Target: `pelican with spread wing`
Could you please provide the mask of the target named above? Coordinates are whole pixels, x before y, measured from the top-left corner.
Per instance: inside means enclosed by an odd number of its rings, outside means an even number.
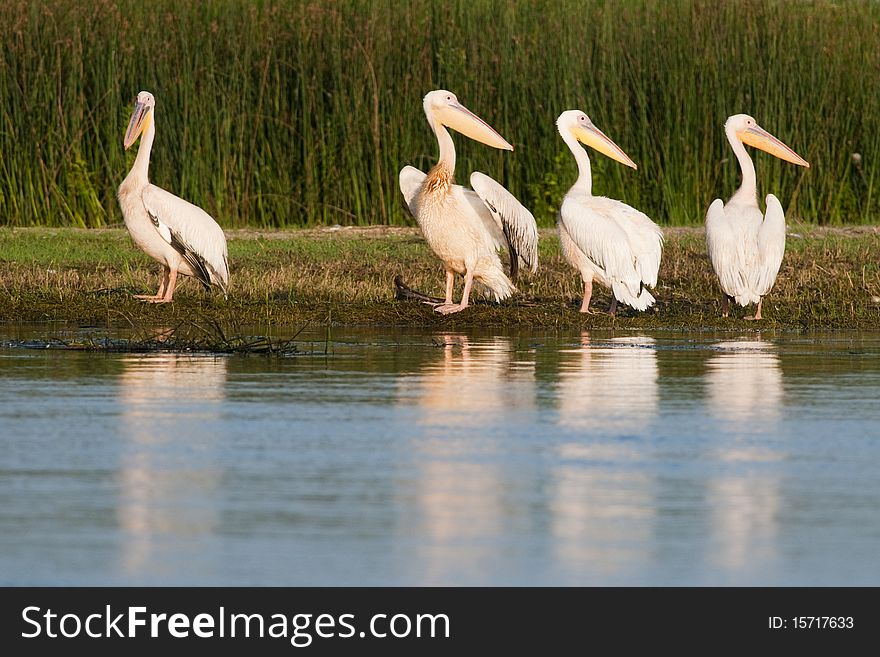
[[[437,138],[439,146],[439,162],[426,174],[412,166],[405,166],[399,173],[399,184],[406,203],[430,247],[443,263],[446,274],[445,302],[436,306],[435,311],[445,314],[457,312],[467,307],[474,282],[486,288],[496,301],[506,299],[517,290],[511,280],[517,274],[520,262],[534,272],[537,268],[538,234],[534,216],[501,185],[485,174],[474,172],[470,178],[472,189],[454,184],[455,149],[447,127],[475,140],[498,149],[513,150],[512,146],[487,124],[460,103],[453,93],[443,90],[429,92],[424,98],[423,107],[429,123]],[[464,287],[460,303],[453,303],[455,274],[464,275]],[[509,253],[511,278],[504,271],[498,252],[505,247]]]
[[[762,299],[774,285],[784,254],[786,234],[784,211],[778,198],[772,194],[766,196],[766,213],[762,213],[758,204],[755,167],[743,144],[761,149],[781,159],[800,166],[809,167],[809,163],[782,142],[759,126],[751,116],[739,114],[728,118],[725,124],[725,133],[740,165],[743,181],[741,186],[726,204],[718,198],[709,207],[705,222],[708,254],[722,291],[722,316],[728,316],[730,300],[734,300],[743,307],[751,303],[757,304],[756,314],[745,319],[761,320]]]
[[[164,267],[163,277],[156,295],[138,295],[138,297],[158,304],[172,301],[179,273],[195,277],[208,289],[215,284],[226,294],[228,282],[228,263],[226,239],[223,231],[213,218],[200,208],[150,183],[148,179],[149,159],[155,135],[155,99],[149,92],[143,91],[138,94],[123,144],[126,150],[141,136],[141,143],[133,167],[118,189],[118,198],[127,229],[136,245]]]
[[[578,141],[634,169],[636,165],[618,146],[595,126],[587,115],[578,109],[562,112],[556,121],[559,133],[574,155],[579,171],[578,179],[563,199],[558,218],[558,231],[563,254],[569,263],[580,272],[584,285],[584,292],[580,312],[588,313],[594,279],[612,290],[612,298],[609,314],[615,314],[619,301],[637,310],[645,310],[656,302],[647,288],[656,286],[662,252],[663,238],[661,229],[643,213],[620,201],[593,195],[590,162],[587,152]]]

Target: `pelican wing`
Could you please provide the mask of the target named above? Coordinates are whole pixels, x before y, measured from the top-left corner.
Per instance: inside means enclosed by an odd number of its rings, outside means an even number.
[[[768,293],[775,282],[784,254],[786,235],[784,212],[780,202],[772,193],[766,197],[766,211],[765,216],[757,235],[758,258],[749,272],[751,286],[755,293],[762,296]]]
[[[722,199],[715,199],[708,209],[705,222],[707,249],[709,258],[724,293],[737,299],[750,299],[749,283],[745,276],[746,248],[744,240],[738,235],[725,211],[725,207]]]
[[[510,253],[511,275],[516,276],[519,258],[533,273],[538,269],[538,234],[536,222],[530,211],[526,208],[507,190],[493,179],[479,172],[473,172],[470,179],[473,189],[488,209],[496,223],[503,233]]]
[[[406,166],[399,172],[399,185],[408,209],[413,213],[413,202],[418,191],[427,175],[420,170],[412,166]]]
[[[643,283],[648,286],[655,287],[657,283],[657,279],[662,255],[663,239],[663,233],[659,226],[643,213],[622,202],[608,199],[613,202],[617,211],[615,215],[618,221],[618,225],[624,230],[630,243],[635,260],[636,268]]]
[[[616,204],[603,197],[590,197],[584,200],[567,196],[563,201],[560,211],[560,220],[576,245],[583,253],[606,273],[616,298],[621,301],[637,309],[645,309],[639,299],[642,295],[642,279],[636,267],[636,257],[626,232],[615,219],[618,209]]]
[[[216,283],[226,294],[228,282],[228,255],[225,235],[219,225],[202,209],[150,183],[144,190],[142,196],[145,207],[156,228],[162,237],[183,256],[190,265],[198,278],[206,287]]]

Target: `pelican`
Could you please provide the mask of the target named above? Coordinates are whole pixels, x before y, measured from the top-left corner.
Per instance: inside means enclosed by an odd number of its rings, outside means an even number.
[[[149,159],[155,135],[155,99],[151,93],[143,91],[138,94],[123,143],[126,150],[142,135],[141,143],[133,167],[119,187],[118,198],[127,229],[136,245],[165,268],[157,295],[135,295],[139,298],[156,303],[171,302],[179,273],[197,278],[206,289],[215,284],[226,294],[228,279],[227,245],[223,231],[213,218],[200,208],[150,183],[148,179]]]
[[[537,267],[537,227],[533,216],[505,188],[488,176],[475,171],[470,178],[473,190],[453,184],[455,149],[447,127],[475,140],[498,149],[513,150],[512,146],[487,124],[460,103],[452,92],[437,89],[424,96],[423,107],[429,124],[437,137],[439,148],[439,162],[426,174],[413,166],[405,166],[399,173],[400,189],[430,248],[442,260],[446,274],[445,302],[434,309],[443,314],[458,312],[466,308],[474,281],[488,289],[497,302],[507,298],[517,290],[504,271],[497,251],[505,247],[509,250],[511,277],[516,278],[520,260],[534,272]],[[456,273],[464,276],[464,286],[460,303],[453,303],[454,277]]]
[[[634,169],[636,165],[619,147],[597,128],[586,114],[579,110],[567,110],[558,117],[557,126],[559,133],[572,152],[578,165],[579,175],[575,183],[564,197],[558,217],[558,231],[562,251],[567,261],[580,272],[584,285],[584,292],[580,312],[588,314],[594,279],[612,290],[612,300],[608,312],[614,316],[619,301],[639,310],[645,310],[656,302],[646,286],[656,286],[662,252],[663,236],[661,229],[643,213],[620,201],[592,195],[590,159],[578,141]]]
[[[722,291],[722,315],[727,318],[731,299],[744,307],[752,302],[757,304],[755,315],[745,319],[761,320],[762,297],[769,292],[775,282],[784,255],[786,231],[784,213],[780,201],[771,193],[765,198],[766,212],[763,216],[758,204],[755,167],[744,146],[748,144],[794,164],[809,168],[810,164],[782,142],[757,125],[755,118],[739,113],[728,118],[725,124],[725,134],[739,162],[743,178],[742,185],[725,205],[721,199],[715,199],[708,209],[705,222],[708,254]]]

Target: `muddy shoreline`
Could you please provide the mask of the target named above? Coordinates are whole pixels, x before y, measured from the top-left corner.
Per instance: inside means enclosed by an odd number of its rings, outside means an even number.
[[[408,326],[440,329],[478,327],[535,327],[565,329],[616,328],[636,330],[703,330],[748,332],[757,330],[868,329],[880,327],[880,230],[873,226],[823,228],[790,226],[785,259],[775,286],[764,302],[765,320],[755,323],[743,319],[752,310],[737,308],[730,319],[721,318],[717,287],[707,259],[701,228],[668,228],[655,307],[645,314],[624,309],[614,318],[599,312],[586,315],[577,312],[581,286],[579,278],[562,259],[553,230],[541,230],[539,272],[521,277],[517,296],[500,305],[483,301],[454,316],[440,316],[424,303],[396,300],[394,278],[399,275],[410,288],[435,297],[442,294],[443,272],[414,227],[338,227],[284,231],[228,230],[231,270],[230,297],[204,293],[194,281],[184,281],[171,305],[154,305],[134,299],[132,295],[153,292],[158,283],[159,267],[132,246],[124,229],[0,229],[0,322],[60,322],[119,327],[205,322],[233,328],[240,325],[333,325]],[[609,293],[597,286],[593,306],[596,312],[608,307]]]

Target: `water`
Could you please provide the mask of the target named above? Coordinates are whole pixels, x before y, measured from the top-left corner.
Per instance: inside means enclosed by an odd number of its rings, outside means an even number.
[[[56,585],[880,585],[880,334],[748,335],[527,334],[380,332],[337,329],[335,336],[301,336],[319,353],[286,358],[111,354],[0,348],[0,584]],[[0,327],[5,339],[26,340],[54,333],[45,327]]]

